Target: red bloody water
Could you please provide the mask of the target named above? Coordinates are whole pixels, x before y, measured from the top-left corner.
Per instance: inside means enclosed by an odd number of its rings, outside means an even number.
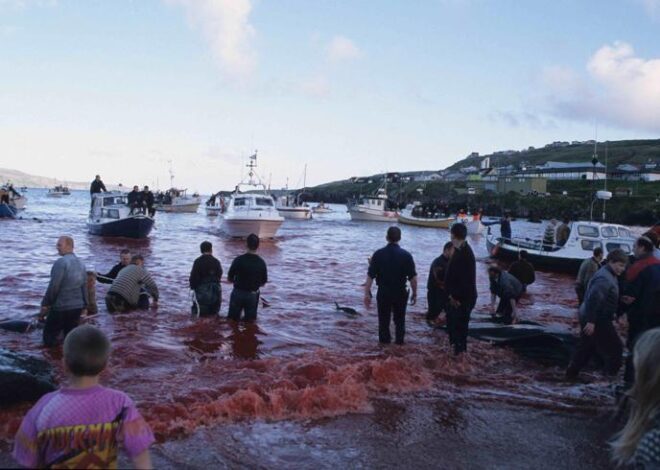
[[[84,221],[89,199],[81,192],[60,200],[48,200],[42,192],[32,191],[24,220],[0,222],[3,241],[3,269],[0,275],[0,319],[24,318],[37,313],[51,265],[56,259],[55,241],[60,233],[74,236],[77,254],[90,266],[103,273],[117,262],[119,250],[126,247],[145,256],[146,265],[162,291],[158,309],[113,316],[108,315],[102,302],[108,286],[98,284],[97,293],[100,315],[89,321],[106,331],[113,344],[112,361],[103,378],[104,384],[126,391],[136,402],[156,434],[171,465],[184,453],[189,462],[190,446],[182,450],[174,440],[191,436],[206,426],[238,429],[241,434],[264,433],[281,437],[299,433],[301,441],[312,440],[313,428],[299,429],[297,423],[331,417],[342,417],[318,426],[345,428],[334,439],[330,430],[323,438],[339,445],[352,432],[359,434],[362,418],[346,421],[354,413],[376,417],[402,406],[416,416],[410,432],[427,433],[427,403],[462,401],[489,410],[503,410],[503,416],[535,416],[534,421],[568,413],[587,418],[610,401],[609,387],[594,374],[588,375],[596,385],[569,385],[563,381],[563,370],[518,358],[513,352],[472,340],[469,354],[461,361],[449,356],[445,334],[427,327],[423,317],[426,308],[425,289],[428,267],[448,239],[448,231],[402,226],[402,245],[414,255],[420,279],[419,302],[408,311],[406,346],[378,346],[375,308],[365,309],[361,302],[368,255],[384,244],[385,224],[353,222],[341,211],[309,221],[286,221],[277,240],[264,242],[259,252],[268,263],[270,282],[261,292],[271,305],[260,309],[257,325],[232,325],[224,319],[191,319],[187,279],[200,242],[210,239],[225,271],[234,257],[244,251],[243,242],[222,237],[218,219],[202,215],[158,214],[156,229],[146,241],[108,240],[86,234]],[[570,328],[576,305],[571,278],[560,274],[540,273],[521,306],[522,317]],[[0,331],[0,346],[30,352],[48,359],[59,368],[62,351],[41,348],[39,332],[24,335]],[[486,311],[489,301],[484,237],[469,239],[478,258],[479,299],[475,312]],[[9,442],[29,404],[0,411],[0,439]],[[285,465],[290,455],[257,453],[246,461],[256,465]],[[225,445],[206,437],[207,449],[195,451],[198,464]],[[345,464],[353,458],[348,450],[324,454],[330,463]],[[335,310],[334,302],[355,308],[363,314],[355,319]],[[514,222],[513,230],[533,234],[540,227]],[[443,417],[431,433],[442,433],[448,422]],[[364,465],[389,465],[374,455]],[[224,315],[231,286],[224,284]],[[290,423],[264,429],[254,423]],[[489,464],[503,464],[494,449]],[[541,459],[533,455],[523,462],[538,465]],[[484,419],[471,412],[468,423]],[[525,425],[518,423],[519,434],[525,436]],[[510,425],[498,417],[500,429]],[[388,430],[392,436],[399,436],[400,429]],[[461,466],[460,452],[453,463]],[[301,448],[300,455],[314,456]],[[367,443],[373,435],[361,437]],[[263,442],[254,449],[271,445]]]

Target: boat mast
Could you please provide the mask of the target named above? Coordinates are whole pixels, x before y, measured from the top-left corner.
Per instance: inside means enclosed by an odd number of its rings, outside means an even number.
[[[172,166],[172,160],[168,160],[169,166],[170,184],[170,188],[174,188],[173,183],[174,176]]]

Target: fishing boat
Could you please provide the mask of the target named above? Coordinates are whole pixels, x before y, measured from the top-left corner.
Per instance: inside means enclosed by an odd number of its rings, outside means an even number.
[[[221,228],[224,233],[230,237],[241,238],[254,234],[262,238],[274,238],[284,219],[279,213],[272,196],[268,194],[266,186],[262,184],[256,173],[257,161],[256,151],[250,158],[248,166],[249,170],[247,182],[243,181],[237,185],[229,200],[226,211],[222,215]]]
[[[155,207],[159,211],[174,213],[196,213],[202,201],[198,195],[189,196],[186,194],[187,190],[172,187],[163,193],[157,193],[155,200],[156,204]]]
[[[17,214],[17,209],[13,206],[5,202],[1,202],[3,203],[0,203],[0,218],[15,218]]]
[[[213,217],[217,216],[221,214],[225,211],[226,207],[224,199],[219,192],[212,195],[206,202],[205,207],[205,211],[207,216]]]
[[[71,194],[69,188],[66,186],[60,185],[56,185],[56,186],[48,190],[47,194],[45,194],[49,197],[55,197],[57,198],[70,195]]]
[[[311,209],[314,214],[325,214],[334,212],[335,211],[331,208],[327,206],[322,202],[321,202],[315,206]]]
[[[348,211],[352,220],[367,221],[390,222],[397,222],[399,214],[396,210],[390,210],[386,188],[383,186],[377,190],[376,195],[363,197],[359,200],[349,201],[348,207]]]
[[[303,177],[303,188],[299,194],[291,195],[288,188],[288,179],[284,195],[278,198],[276,202],[276,207],[281,216],[282,216],[286,219],[308,220],[312,218],[312,210],[306,203],[302,202],[301,198],[304,193],[306,185],[306,178],[307,166],[305,165]]]
[[[398,219],[399,223],[413,226],[435,228],[448,229],[455,220],[453,217],[446,217],[439,212],[433,211],[425,211],[423,207],[418,201],[409,205],[399,214]]]
[[[5,202],[10,206],[11,206],[18,211],[24,210],[26,206],[28,199],[16,190],[13,185],[8,183],[0,187],[0,192],[6,194],[6,198]]]
[[[123,237],[140,239],[148,237],[154,225],[154,219],[143,209],[130,211],[127,195],[118,191],[92,194],[92,206],[87,223],[89,234],[107,237]]]

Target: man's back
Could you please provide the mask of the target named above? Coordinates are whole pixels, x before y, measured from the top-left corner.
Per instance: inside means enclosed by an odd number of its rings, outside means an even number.
[[[44,298],[43,304],[59,310],[67,310],[84,308],[87,302],[87,293],[86,286],[87,278],[86,269],[82,261],[71,252],[60,257],[54,264],[51,270],[51,277],[49,285]]]
[[[369,276],[376,279],[379,288],[384,288],[390,290],[405,290],[406,282],[416,276],[414,261],[412,255],[407,251],[403,249],[396,243],[390,243],[386,246],[378,250],[373,254],[368,271]]]
[[[214,282],[220,283],[223,272],[219,260],[211,254],[203,254],[195,260],[190,276],[189,282],[192,289],[196,288],[203,283]]]
[[[535,280],[535,271],[533,265],[524,259],[520,259],[515,262],[510,266],[509,273],[517,278],[521,282],[526,285],[534,284]]]
[[[267,283],[267,267],[265,262],[261,257],[254,253],[246,253],[239,256],[233,261],[228,273],[228,279],[234,283],[234,287],[238,289],[253,292],[257,291],[262,286]]]
[[[445,288],[448,294],[460,302],[469,302],[477,300],[476,279],[476,262],[473,251],[468,243],[464,242],[462,246],[456,249],[448,264],[445,279]]]
[[[150,275],[143,267],[133,264],[131,264],[120,271],[109,290],[109,292],[118,294],[133,306],[137,305],[139,300],[141,286],[143,287],[157,300],[159,295],[157,287]]]
[[[427,289],[443,289],[444,287],[445,274],[449,259],[443,255],[441,255],[435,259],[432,263],[430,268],[429,277],[427,283]]]

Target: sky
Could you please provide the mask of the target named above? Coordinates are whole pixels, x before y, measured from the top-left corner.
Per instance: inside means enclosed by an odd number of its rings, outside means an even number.
[[[170,164],[176,186],[207,192],[232,188],[244,177],[247,158],[258,149],[260,176],[274,188],[302,186],[306,165],[308,185],[387,171],[440,170],[471,153],[540,146],[556,140],[660,138],[660,0],[248,0],[0,0],[0,167],[73,181],[90,181],[98,172],[106,182],[168,187]]]

